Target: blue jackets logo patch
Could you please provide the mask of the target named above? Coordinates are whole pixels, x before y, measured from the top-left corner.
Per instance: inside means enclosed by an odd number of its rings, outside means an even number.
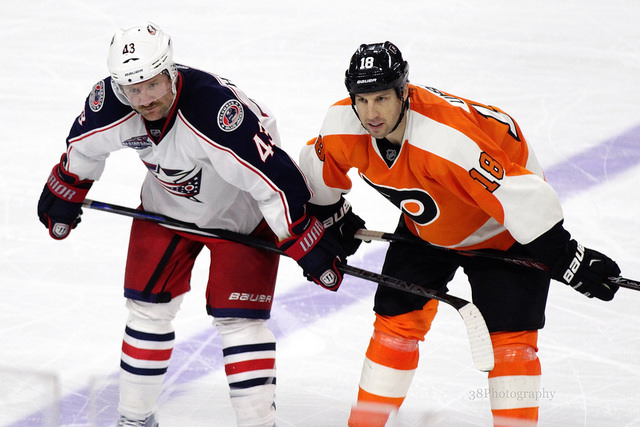
[[[244,116],[244,110],[242,105],[239,101],[232,99],[223,104],[218,113],[218,124],[221,129],[226,132],[230,132],[238,128],[242,123]]]
[[[105,95],[105,85],[103,80],[99,81],[101,82],[96,83],[92,89],[91,93],[90,93],[88,101],[90,109],[94,112],[98,112],[102,107],[104,103]]]
[[[163,188],[171,194],[175,196],[185,197],[191,200],[199,202],[196,196],[200,193],[200,189],[202,180],[202,169],[195,166],[191,170],[173,169],[164,168],[159,165],[143,162],[147,168],[159,182]]]

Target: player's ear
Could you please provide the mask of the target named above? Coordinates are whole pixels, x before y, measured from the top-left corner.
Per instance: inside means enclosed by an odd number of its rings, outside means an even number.
[[[405,84],[403,88],[402,99],[407,100],[409,96],[409,92],[410,90],[408,84]]]

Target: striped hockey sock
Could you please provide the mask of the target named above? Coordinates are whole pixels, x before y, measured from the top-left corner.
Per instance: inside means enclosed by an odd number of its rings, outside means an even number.
[[[495,361],[495,368],[488,374],[491,407],[494,418],[494,426],[525,426],[532,427],[537,425],[538,415],[538,395],[540,387],[541,367],[537,354],[537,331],[526,331],[524,332],[503,332],[491,334],[494,349]]]
[[[358,404],[352,409],[348,423],[350,427],[366,426],[370,427],[379,426],[384,426],[390,414],[398,409],[404,401],[418,364],[419,353],[417,340],[392,336],[374,329],[366,355],[361,376],[358,395]]]
[[[145,332],[126,326],[122,347],[120,383],[120,402],[119,409],[120,413],[134,419],[147,417],[152,413],[158,397],[161,391],[163,382],[168,366],[174,344],[175,336],[173,329],[159,333]]]
[[[374,331],[367,350],[360,380],[357,405],[352,408],[348,422],[349,427],[381,427],[385,425],[391,413],[398,410],[403,403],[416,371],[419,358],[419,341],[424,339],[437,312],[438,302],[431,299],[422,309],[395,316],[384,316],[377,314],[374,324]]]
[[[242,319],[216,319],[215,324],[221,334],[225,369],[230,390],[231,403],[235,411],[238,426],[259,426],[272,427],[275,422],[275,410],[276,364],[275,356],[276,352],[276,344],[274,335],[264,324],[264,320]]]

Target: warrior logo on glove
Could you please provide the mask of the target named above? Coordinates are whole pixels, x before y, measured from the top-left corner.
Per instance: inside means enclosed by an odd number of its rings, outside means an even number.
[[[319,278],[319,279],[322,284],[322,286],[329,289],[332,288],[338,284],[339,278],[334,272],[333,270],[326,270]]]
[[[50,236],[57,240],[65,239],[80,221],[82,203],[92,185],[93,180],[81,180],[75,175],[65,170],[66,154],[63,154],[60,163],[54,166],[40,197],[37,210],[40,221],[49,229]]]
[[[58,239],[62,239],[66,237],[70,231],[70,226],[69,224],[61,223],[56,223],[51,226],[51,233],[54,238]]]
[[[338,268],[338,263],[342,261],[346,256],[341,246],[332,234],[326,233],[323,225],[317,218],[307,215],[299,225],[300,231],[288,239],[280,243],[280,248],[300,265],[306,278],[331,291],[337,291],[342,281],[342,276]]]

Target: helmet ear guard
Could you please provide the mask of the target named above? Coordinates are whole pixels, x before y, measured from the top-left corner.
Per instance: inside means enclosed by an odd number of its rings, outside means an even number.
[[[130,28],[125,30],[121,29],[114,34],[110,44],[107,64],[111,78],[111,85],[118,99],[126,105],[130,105],[129,101],[122,90],[122,86],[130,85],[146,81],[165,71],[171,81],[173,94],[176,86],[177,72],[173,59],[173,48],[170,36],[164,32],[155,24],[149,22],[144,25]]]
[[[352,56],[348,68],[345,73],[345,84],[353,103],[355,94],[377,92],[394,88],[398,96],[402,100],[402,94],[408,80],[409,63],[404,60],[400,51],[393,43],[387,41],[383,43],[362,44]]]

